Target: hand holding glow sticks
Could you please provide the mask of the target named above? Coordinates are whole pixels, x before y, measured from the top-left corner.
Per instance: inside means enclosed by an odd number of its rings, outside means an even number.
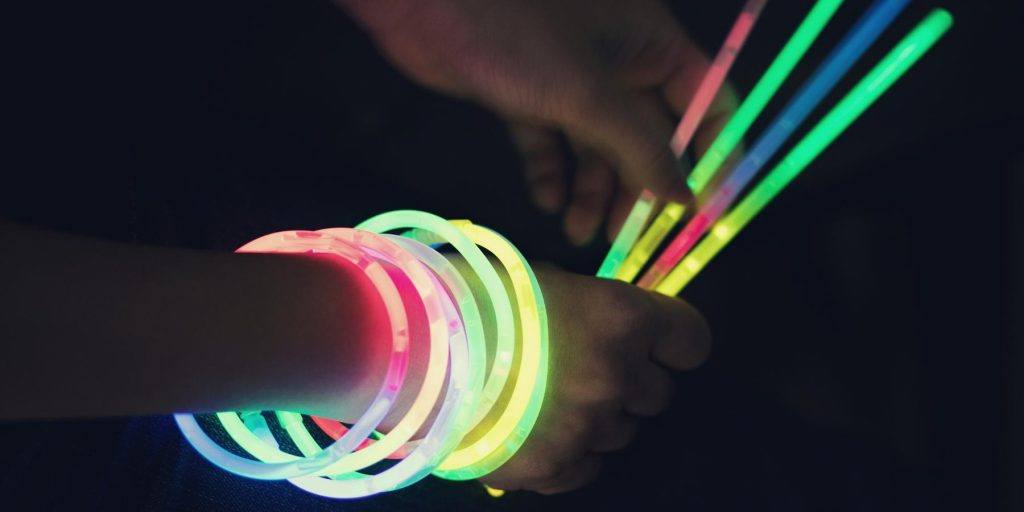
[[[700,124],[722,86],[731,67],[750,34],[768,0],[748,0],[727,36],[725,41],[694,94],[670,142],[671,149],[676,158],[682,158]],[[598,277],[621,279],[621,268],[630,250],[634,246],[651,214],[655,197],[649,190],[645,190],[632,208],[619,232],[613,242],[612,247],[597,273]],[[684,207],[681,203],[670,202],[665,208],[672,212],[679,211],[680,216]],[[652,238],[647,236],[645,246],[649,246]],[[663,220],[658,225],[665,224]]]

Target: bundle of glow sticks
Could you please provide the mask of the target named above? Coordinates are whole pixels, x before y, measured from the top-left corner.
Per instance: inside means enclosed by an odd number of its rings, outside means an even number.
[[[239,252],[320,253],[342,258],[359,267],[375,286],[386,307],[392,338],[391,358],[383,384],[368,410],[353,424],[277,410],[271,415],[300,455],[283,450],[263,411],[217,412],[213,426],[205,426],[192,414],[174,415],[186,439],[209,461],[234,473],[252,478],[287,481],[314,494],[339,498],[354,498],[402,488],[430,475],[463,481],[489,474],[514,455],[527,438],[539,414],[547,379],[548,337],[544,300],[532,269],[515,247],[497,233],[467,221],[448,221],[424,212],[396,211],[374,217],[353,228],[279,232],[261,237],[240,248]],[[726,165],[740,141],[838,9],[843,0],[818,0],[688,177],[688,184],[697,196],[707,198],[641,278],[638,285],[675,296],[738,232],[943,36],[953,22],[948,12],[936,9],[905,36],[761,180],[737,206],[732,205],[743,190],[897,16],[910,0],[876,0],[736,165]],[[597,276],[632,282],[687,212],[684,204],[668,203],[649,224],[657,198],[646,190],[627,218]],[[682,156],[767,1],[748,0],[691,102],[670,145],[677,155]],[[423,305],[429,327],[429,359],[424,379],[400,421],[384,434],[377,428],[391,410],[404,384],[410,346],[409,296]],[[460,271],[436,250],[447,245],[459,253],[483,287],[475,296]],[[480,306],[486,303],[496,322],[490,367]],[[218,427],[244,454],[220,445],[208,431]],[[483,249],[491,254],[511,283],[508,290]],[[315,427],[334,441],[323,447],[311,430]],[[705,190],[720,171],[717,188]],[[392,464],[381,471],[378,464],[390,458]],[[424,428],[426,435],[413,439]]]
[[[395,211],[374,217],[353,228],[279,232],[261,237],[240,248],[239,252],[322,254],[341,258],[359,267],[376,288],[386,308],[391,336],[391,356],[383,383],[372,404],[354,424],[346,425],[324,418],[311,418],[309,425],[298,412],[274,411],[275,420],[301,455],[282,450],[262,411],[217,412],[215,425],[249,456],[237,454],[217,443],[193,414],[177,414],[174,418],[187,440],[209,461],[238,475],[267,480],[285,479],[307,491],[327,497],[356,498],[405,487],[431,474],[454,480],[474,479],[493,471],[514,455],[529,435],[539,413],[546,386],[548,358],[548,338],[546,312],[541,290],[530,266],[516,248],[494,231],[467,221],[449,221],[418,211]],[[413,401],[396,425],[384,434],[376,432],[392,408],[405,380],[411,342],[409,312],[413,301],[425,310],[429,334],[429,356],[425,375]],[[436,250],[447,245],[459,253],[484,288],[475,295],[460,271]],[[490,369],[479,304],[489,304],[495,319],[494,352]],[[335,441],[322,448],[309,428],[314,425]],[[492,261],[482,251],[490,253],[511,284],[509,293]],[[386,459],[398,460],[385,470],[367,471]],[[428,429],[422,439],[412,439],[423,427]],[[424,424],[435,414],[429,427]]]
[[[841,5],[843,0],[818,0],[700,160],[686,181],[701,205],[640,278],[637,285],[668,295],[677,295],[736,234],[938,41],[952,25],[952,16],[944,9],[935,9],[903,38],[773,167],[738,205],[731,207],[741,193],[868,49],[905,8],[910,0],[876,0],[866,11],[756,141],[746,155],[736,155],[736,165],[727,164],[746,133]],[[632,209],[599,270],[597,276],[632,282],[678,223],[686,217],[686,205],[669,202],[648,226],[657,198],[646,190]],[[696,92],[672,141],[672,149],[679,158],[683,155],[698,124],[723,83],[728,70],[760,14],[764,3],[751,0],[746,4],[727,39]],[[717,186],[712,190],[707,186],[716,178]]]

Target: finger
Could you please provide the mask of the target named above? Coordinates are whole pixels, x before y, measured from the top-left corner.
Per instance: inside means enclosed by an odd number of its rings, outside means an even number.
[[[582,98],[572,98],[565,117],[561,120],[570,134],[597,148],[613,163],[620,178],[630,192],[639,194],[646,187],[662,197],[670,197],[683,202],[690,202],[691,196],[683,180],[688,171],[673,155],[669,146],[669,141],[672,134],[672,124],[663,111],[641,95],[630,93],[611,84],[596,84],[585,91]]]
[[[595,453],[606,453],[620,450],[629,445],[635,437],[638,425],[636,420],[621,414],[617,414],[600,421],[598,427],[598,432],[593,443],[591,450]]]
[[[676,33],[667,38],[649,38],[642,47],[630,50],[631,54],[617,58],[626,62],[618,68],[617,78],[631,88],[651,89],[660,87],[676,74],[680,67],[691,65],[701,65],[707,60],[686,36],[680,33]]]
[[[690,44],[686,46],[678,64],[667,78],[659,84],[665,100],[677,116],[682,116],[700,85],[710,66],[710,61],[707,56],[694,45]]]
[[[596,479],[600,472],[602,464],[602,456],[591,452],[576,462],[569,465],[556,477],[533,487],[538,493],[548,495],[566,492],[578,489]]]
[[[625,221],[637,200],[639,196],[620,188],[613,199],[611,209],[608,216],[607,229],[608,242],[613,241],[615,237],[621,229]]]
[[[566,163],[564,155],[564,149],[556,132],[530,124],[511,122],[508,127],[513,142],[519,150],[524,161],[524,171],[527,184],[536,205],[545,213],[554,213],[560,210],[564,203],[566,188]]]
[[[641,14],[642,10],[631,10],[641,17],[632,20],[626,19],[624,24],[628,26],[632,22],[641,24],[633,30],[647,35],[641,39],[625,37],[625,44],[620,47],[613,61],[620,63],[618,78],[631,87],[644,88],[656,88],[664,84],[680,67],[707,66],[707,58],[684,30],[680,27],[668,6],[661,2],[650,2],[645,6],[658,12]],[[639,44],[628,45],[634,41]]]
[[[679,67],[666,81],[662,89],[665,100],[676,115],[683,116],[696,93],[709,67],[709,62],[706,56],[694,49],[688,56],[688,63]],[[698,157],[705,152],[737,109],[738,101],[734,90],[727,81],[721,87],[700,122],[692,142]]]
[[[700,366],[709,357],[711,349],[711,339],[710,330],[702,315],[690,305],[677,298],[651,293],[651,297],[655,302],[657,311],[655,317],[660,319],[651,335],[654,337],[651,353],[652,360],[674,370],[689,370]]]
[[[674,390],[674,382],[668,372],[662,367],[648,362],[635,376],[631,386],[631,391],[625,402],[624,408],[627,413],[642,417],[648,417],[656,415],[664,411],[670,405]]]
[[[694,147],[698,158],[704,154],[733,116],[738,105],[736,96],[729,84],[724,84],[706,114],[694,136]],[[742,152],[742,143],[735,150]]]
[[[614,177],[610,166],[600,158],[595,155],[582,152],[579,156],[579,162],[573,181],[571,194],[564,221],[564,228],[571,242],[576,245],[583,245],[589,242],[601,224],[608,206],[614,186]]]
[[[620,189],[612,203],[612,207],[608,217],[608,230],[607,234],[610,242],[614,240],[614,238],[622,227],[630,212],[636,203],[639,196],[633,195],[625,191]],[[652,221],[664,208],[667,202],[662,199],[655,199],[648,222]]]

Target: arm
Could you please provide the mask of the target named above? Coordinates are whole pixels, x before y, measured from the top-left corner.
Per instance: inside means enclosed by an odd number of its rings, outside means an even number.
[[[0,402],[0,419],[167,413],[173,411],[276,409],[300,410],[349,419],[358,416],[373,397],[387,361],[386,321],[376,291],[361,272],[343,261],[276,255],[234,254],[134,246],[34,230],[0,222],[0,309],[0,388],[7,390]]]
[[[0,420],[238,410],[289,410],[353,421],[367,408],[385,373],[389,336],[384,310],[372,286],[359,270],[334,260],[267,254],[231,254],[134,246],[33,230],[0,223],[0,330]],[[595,478],[604,453],[625,447],[634,435],[637,416],[654,416],[668,407],[672,393],[671,372],[692,369],[708,358],[711,338],[700,315],[683,301],[647,292],[623,283],[569,274],[545,265],[535,267],[548,310],[551,347],[549,386],[537,425],[518,454],[483,480],[502,489],[530,489],[549,494],[574,489]],[[400,419],[425,374],[423,331],[410,323],[413,340],[407,382],[383,430]]]

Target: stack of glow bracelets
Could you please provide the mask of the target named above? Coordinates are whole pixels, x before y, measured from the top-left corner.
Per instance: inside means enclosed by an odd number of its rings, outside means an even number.
[[[359,267],[375,286],[386,307],[392,339],[391,357],[385,378],[373,404],[350,426],[319,417],[311,422],[335,440],[328,447],[321,447],[298,412],[274,411],[275,418],[301,455],[282,451],[262,411],[216,413],[219,427],[250,457],[236,454],[217,443],[192,414],[174,415],[184,436],[207,460],[238,475],[267,480],[285,479],[310,492],[327,497],[354,498],[405,487],[431,474],[458,481],[476,478],[493,471],[515,454],[529,434],[538,416],[546,385],[548,358],[547,316],[539,285],[529,265],[517,249],[497,233],[466,221],[448,221],[424,212],[396,211],[373,217],[356,227],[273,233],[248,243],[238,252],[317,253],[340,257]],[[397,424],[386,433],[376,433],[379,424],[390,412],[402,388],[409,359],[410,343],[430,342],[426,374],[414,400]],[[463,275],[434,248],[447,244],[459,253],[482,284],[484,297],[475,297]],[[479,304],[490,304],[496,322],[491,367],[486,371],[488,356]],[[410,340],[409,307],[425,309],[430,340]],[[509,294],[497,270],[481,249],[490,253],[510,282]],[[371,472],[366,469],[386,459],[397,459],[389,468]],[[432,415],[436,414],[422,439],[412,439]],[[411,296],[420,304],[408,304]],[[503,409],[491,411],[501,402]],[[471,440],[462,441],[472,431]]]
[[[544,303],[536,278],[523,256],[499,234],[466,221],[447,221],[424,212],[398,211],[375,216],[356,227],[274,233],[244,245],[239,252],[327,253],[356,264],[375,285],[386,306],[392,337],[392,351],[386,377],[371,407],[352,425],[275,410],[276,421],[300,454],[283,451],[262,411],[216,413],[216,423],[247,456],[220,446],[191,414],[174,416],[186,439],[209,461],[238,475],[267,480],[287,479],[296,486],[324,497],[355,498],[406,487],[430,474],[457,481],[485,476],[513,456],[528,436],[539,414],[547,378],[548,336]],[[731,207],[738,196],[910,1],[876,0],[754,144],[750,152],[725,169],[740,141],[841,5],[843,0],[818,0],[688,177],[688,185],[701,200],[698,210],[641,278],[638,285],[674,296],[770,201],[939,40],[952,24],[950,13],[937,8],[918,24],[774,166],[738,205]],[[657,198],[646,190],[627,218],[597,276],[632,282],[687,211],[683,204],[669,202],[649,224]],[[682,156],[767,1],[748,0],[721,50],[695,94],[671,143],[676,154]],[[414,400],[396,426],[384,434],[377,431],[402,388],[412,341],[409,334],[408,297],[418,297],[430,327],[427,372]],[[475,297],[461,273],[435,249],[446,244],[459,253],[482,284],[484,297]],[[479,305],[491,306],[496,328],[490,367]],[[511,294],[481,248],[492,254],[511,283]],[[314,426],[334,442],[323,448],[310,429]],[[707,190],[716,173],[724,170],[715,189]],[[384,470],[375,469],[386,459],[397,461]],[[422,439],[412,439],[423,428],[427,429]]]

